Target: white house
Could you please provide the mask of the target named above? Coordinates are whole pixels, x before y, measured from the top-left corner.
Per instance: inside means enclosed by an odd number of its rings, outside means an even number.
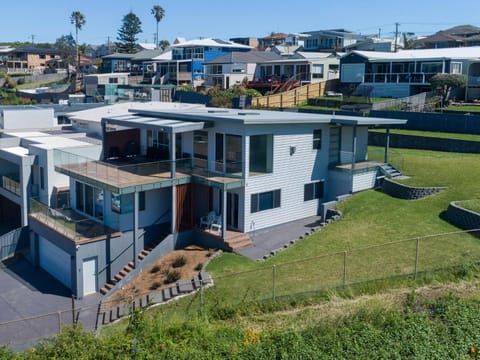
[[[389,97],[400,98],[431,90],[430,81],[431,77],[439,73],[448,74],[465,74],[468,78],[466,93],[460,94],[462,99],[471,100],[480,98],[480,46],[472,47],[407,50],[392,52],[353,51],[341,58],[340,79],[341,85],[354,87],[361,84],[373,88],[371,96],[378,97]]]

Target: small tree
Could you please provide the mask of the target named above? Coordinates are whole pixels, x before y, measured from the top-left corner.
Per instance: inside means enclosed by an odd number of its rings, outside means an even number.
[[[121,27],[118,31],[117,36],[118,41],[117,46],[120,52],[132,54],[136,52],[136,45],[138,40],[137,35],[143,32],[141,26],[141,22],[137,15],[131,12],[124,16]]]
[[[449,96],[452,89],[457,88],[461,88],[466,86],[467,80],[466,76],[461,74],[435,74],[430,80],[431,85],[433,90],[440,90],[441,98],[442,108]]]

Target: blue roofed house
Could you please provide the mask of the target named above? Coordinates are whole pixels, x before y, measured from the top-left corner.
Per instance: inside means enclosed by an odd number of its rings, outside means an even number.
[[[68,210],[54,203],[38,204],[30,210],[29,218],[33,242],[56,255],[48,260],[61,270],[61,275],[53,270],[78,297],[100,290],[106,282],[112,288],[125,267],[136,268],[140,261],[139,256],[145,248],[153,248],[156,256],[191,243],[233,251],[252,244],[248,235],[255,231],[317,215],[324,216],[325,204],[341,196],[374,187],[382,173],[379,168],[383,163],[368,161],[367,138],[369,127],[406,123],[404,120],[248,110],[243,111],[212,108],[149,109],[144,107],[120,114],[104,114],[101,120],[103,139],[100,155],[62,149],[53,150],[54,171],[68,178]]]
[[[246,52],[252,49],[250,46],[239,44],[233,42],[210,38],[185,41],[177,41],[171,46],[172,56],[170,60],[162,60],[157,65],[157,74],[160,84],[188,84],[196,87],[204,84],[205,79],[205,75],[203,63],[223,55],[233,52]]]

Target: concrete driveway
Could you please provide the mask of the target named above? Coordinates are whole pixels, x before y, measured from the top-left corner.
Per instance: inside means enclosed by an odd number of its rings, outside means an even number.
[[[7,345],[16,350],[22,350],[35,344],[39,339],[51,336],[57,333],[62,326],[71,326],[73,317],[71,293],[63,285],[42,269],[33,266],[22,257],[16,260],[0,263],[0,345]],[[94,294],[83,299],[74,301],[75,311],[75,317],[87,329],[94,329],[98,304],[100,300],[100,295]]]

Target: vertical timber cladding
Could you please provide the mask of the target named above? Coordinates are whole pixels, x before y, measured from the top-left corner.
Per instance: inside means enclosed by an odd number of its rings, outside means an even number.
[[[176,231],[178,231],[192,228],[194,226],[193,207],[193,189],[192,184],[185,184],[181,185],[177,185],[176,188]]]

